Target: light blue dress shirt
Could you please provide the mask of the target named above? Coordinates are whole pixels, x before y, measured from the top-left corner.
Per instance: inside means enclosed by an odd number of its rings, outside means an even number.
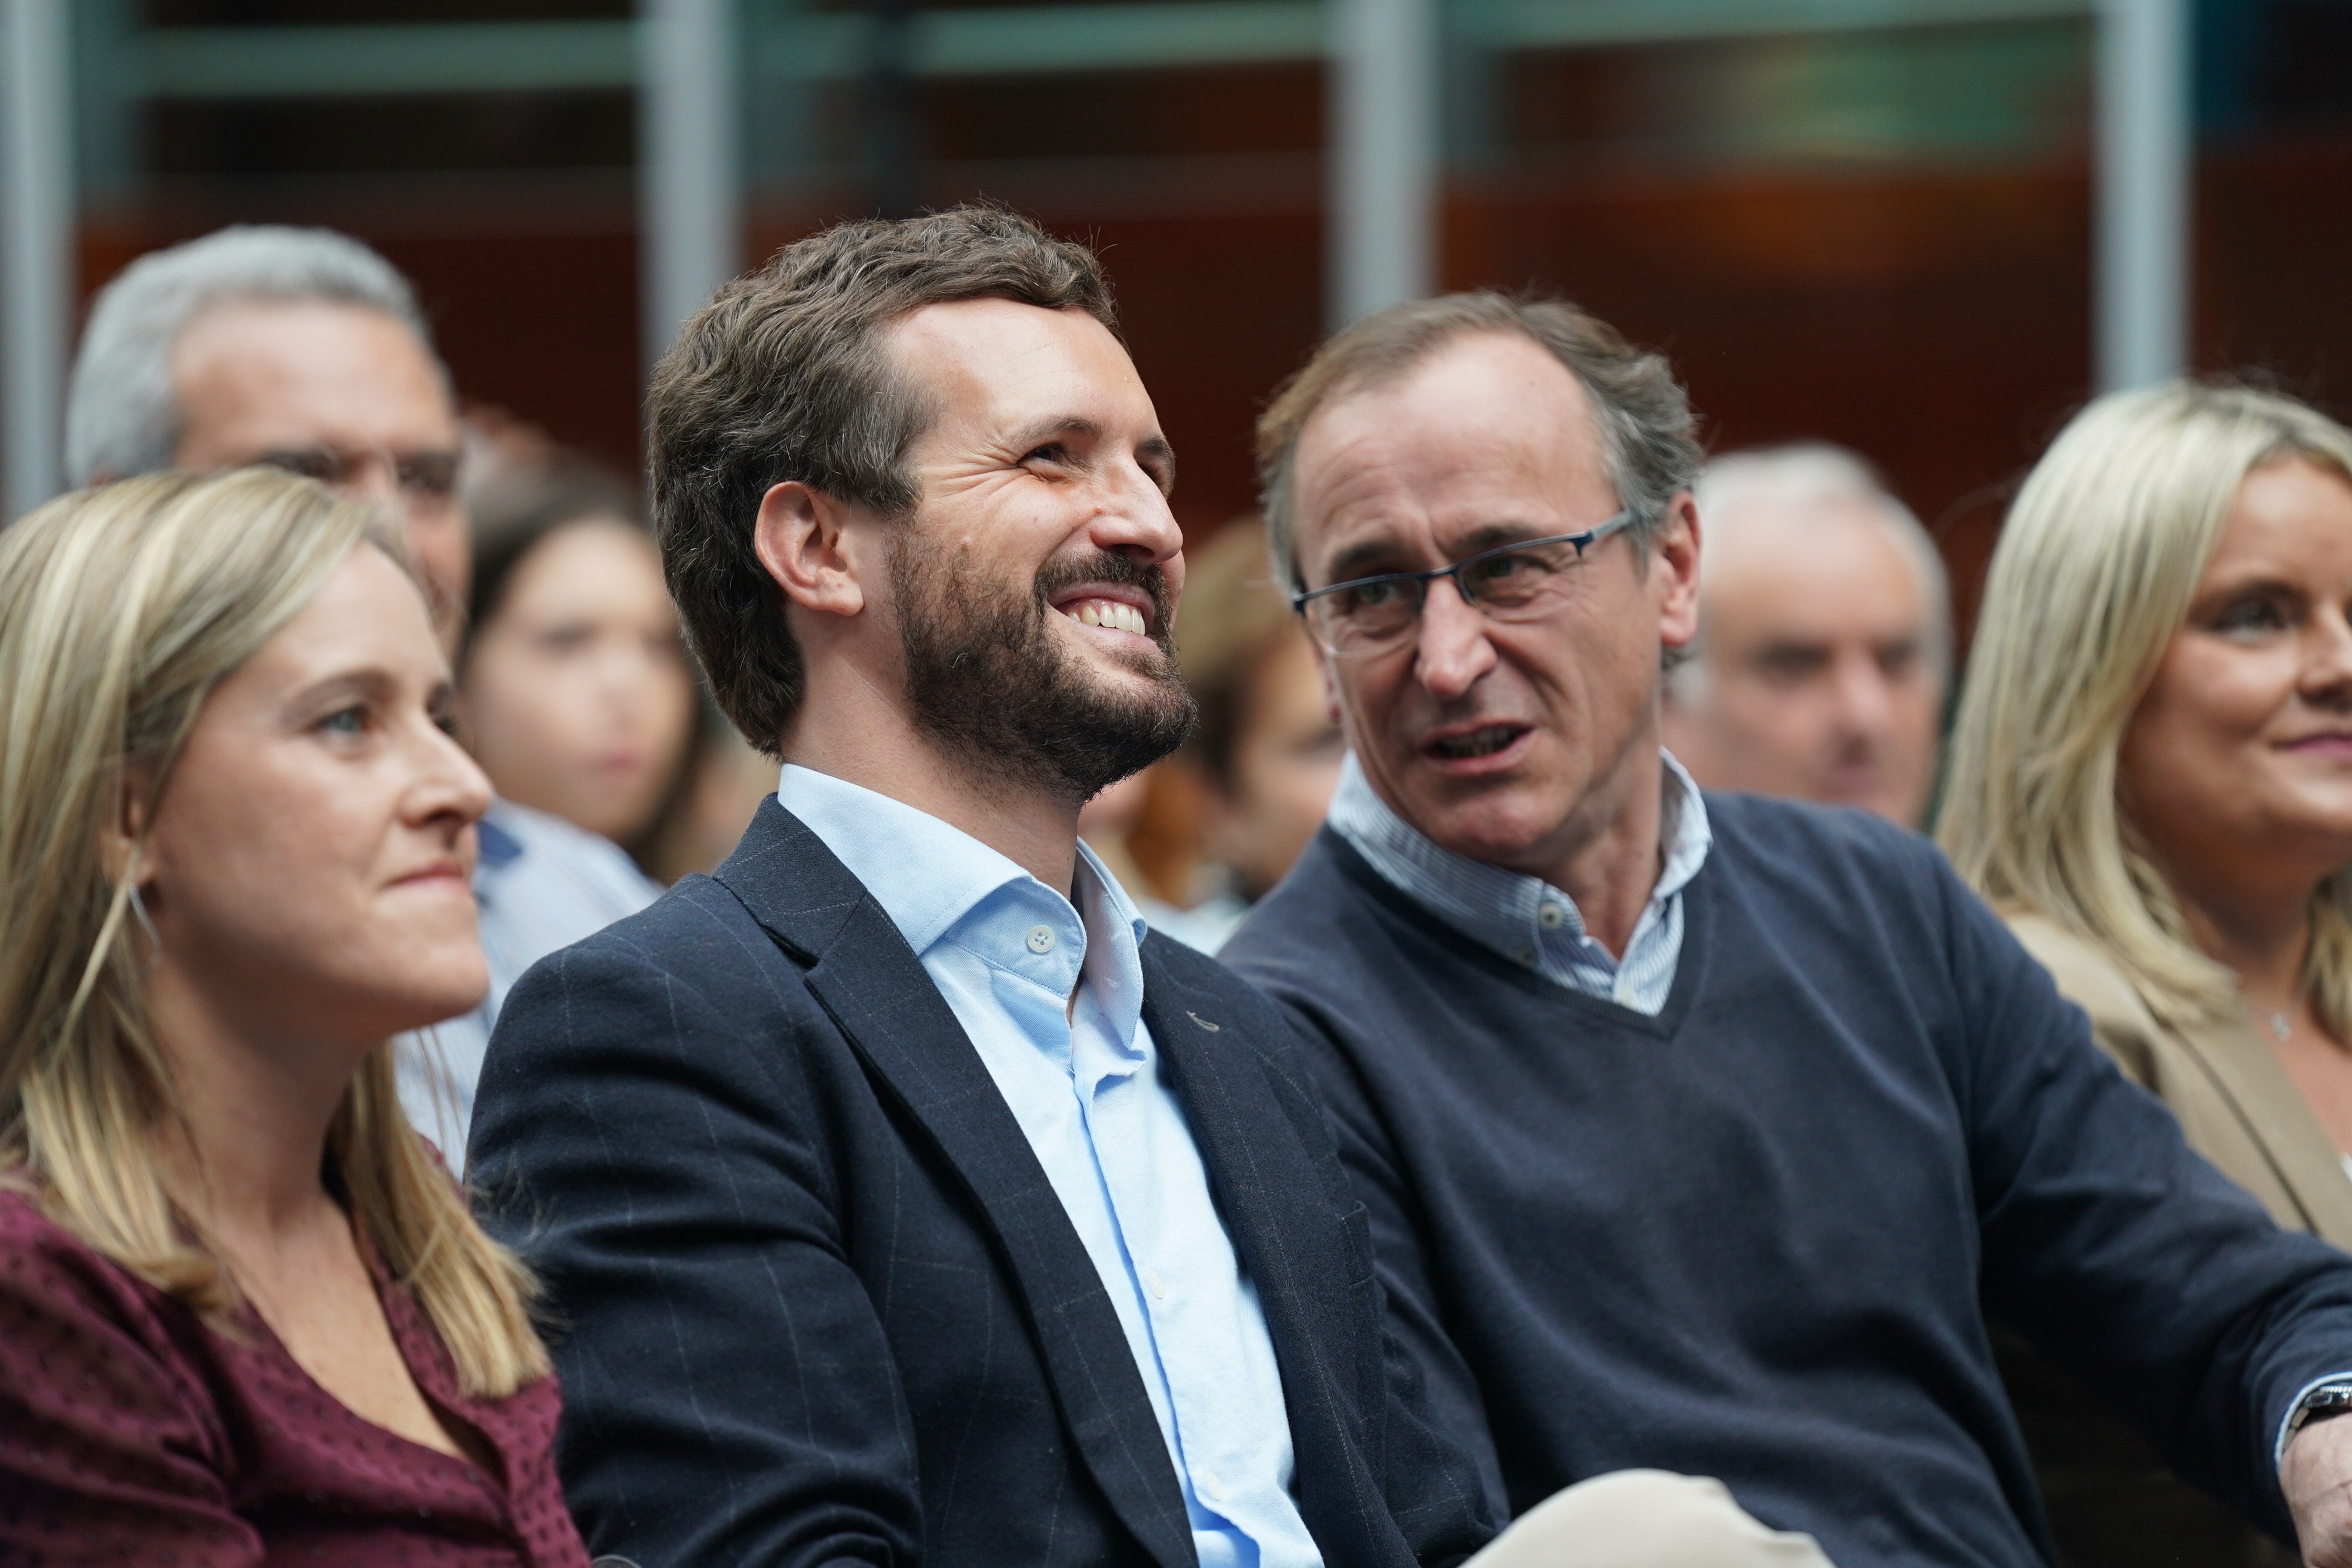
[[[1079,844],[1073,902],[979,840],[904,803],[812,770],[786,765],[778,799],[824,843],[880,904],[940,989],[1022,1129],[1094,1264],[1128,1339],[1184,1495],[1202,1568],[1307,1568],[1321,1562],[1291,1494],[1294,1458],[1277,1363],[1259,1303],[1211,1199],[1206,1173],[1141,1014],[1143,981],[1139,949],[1147,923],[1090,850]]]
[[[1711,831],[1700,791],[1677,761],[1662,751],[1664,851],[1661,874],[1620,960],[1591,935],[1571,897],[1537,878],[1458,855],[1437,845],[1393,812],[1373,791],[1351,752],[1347,758],[1327,820],[1388,881],[1470,939],[1563,986],[1654,1016],[1662,1011],[1674,985],[1684,933],[1683,889],[1702,867],[1711,846]]]

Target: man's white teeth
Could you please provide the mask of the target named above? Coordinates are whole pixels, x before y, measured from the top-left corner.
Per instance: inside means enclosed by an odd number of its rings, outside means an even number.
[[[1144,616],[1140,611],[1122,602],[1103,600],[1087,600],[1080,603],[1075,609],[1064,612],[1085,625],[1125,631],[1140,636],[1148,634]]]

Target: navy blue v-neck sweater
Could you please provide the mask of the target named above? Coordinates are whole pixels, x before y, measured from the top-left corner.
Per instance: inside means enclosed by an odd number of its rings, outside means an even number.
[[[1487,1428],[1514,1512],[1582,1478],[1635,1466],[1718,1477],[1766,1523],[1812,1532],[1841,1568],[2036,1564],[2049,1556],[2031,1468],[1987,1343],[1988,1308],[2118,1402],[2178,1464],[2274,1531],[2288,1528],[2271,1458],[2279,1420],[2309,1379],[2352,1368],[2352,1260],[2308,1237],[2287,1235],[2186,1147],[2170,1116],[2095,1049],[2084,1020],[1927,842],[1858,814],[1710,794],[1713,849],[1685,894],[1686,931],[1671,1000],[1655,1018],[1561,988],[1463,938],[1387,882],[1328,828],[1221,956],[1286,1005],[1323,1070],[1350,1173],[1369,1207],[1394,1329],[1417,1351],[1441,1409],[1466,1438]]]

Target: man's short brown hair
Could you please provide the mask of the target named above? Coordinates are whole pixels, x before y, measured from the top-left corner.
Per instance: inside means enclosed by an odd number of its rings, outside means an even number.
[[[920,497],[906,455],[936,412],[892,363],[881,340],[890,323],[926,305],[995,297],[1051,310],[1080,309],[1117,333],[1109,281],[1087,247],[1055,238],[1024,216],[992,206],[968,205],[907,220],[846,222],[786,247],[763,268],[722,286],[656,369],[648,397],[651,492],[667,580],[719,705],[751,743],[773,755],[804,691],[802,657],[784,618],[780,592],[754,552],[754,521],[766,490],[789,480],[887,516],[907,515]]]
[[[1297,550],[1294,462],[1297,442],[1314,414],[1335,400],[1397,380],[1458,338],[1483,333],[1522,335],[1551,353],[1583,387],[1593,406],[1604,456],[1620,506],[1635,513],[1629,532],[1638,545],[1654,539],[1675,494],[1692,488],[1704,460],[1687,397],[1664,356],[1635,347],[1608,324],[1565,300],[1478,291],[1402,303],[1377,313],[1328,339],[1278,392],[1257,426],[1257,455],[1269,540],[1278,572],[1295,591],[1306,587]]]

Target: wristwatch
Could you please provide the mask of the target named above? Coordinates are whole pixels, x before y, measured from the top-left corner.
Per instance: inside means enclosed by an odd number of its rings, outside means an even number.
[[[2352,1413],[2352,1383],[2326,1384],[2305,1394],[2291,1415],[2287,1425],[2287,1435],[2290,1439],[2306,1425]]]

